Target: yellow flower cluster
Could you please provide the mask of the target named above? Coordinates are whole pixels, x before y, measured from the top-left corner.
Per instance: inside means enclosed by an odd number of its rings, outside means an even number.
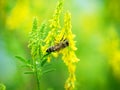
[[[57,43],[63,42],[60,40],[68,40],[69,44],[69,46],[63,49],[56,53],[52,53],[53,56],[54,54],[54,56],[59,54],[61,53],[63,55],[62,58],[64,62],[68,68],[69,74],[69,76],[65,84],[65,89],[68,90],[72,90],[75,86],[75,79],[76,81],[75,73],[76,67],[75,63],[76,63],[80,60],[76,57],[75,52],[76,48],[77,49],[75,46],[75,42],[74,39],[75,35],[72,33],[71,28],[72,28],[71,21],[71,14],[69,12],[65,13],[64,18],[64,26],[61,30],[61,28],[59,20],[62,9],[63,0],[61,0],[58,4],[52,19],[50,21],[50,30],[47,37],[45,39],[46,46],[45,44],[43,52],[44,51],[50,46],[54,46],[56,42]],[[48,58],[48,61],[50,61],[50,55]]]
[[[120,49],[119,51],[120,42],[119,37],[116,31],[114,26],[111,26],[109,30],[109,41],[106,47],[107,47],[107,51],[106,49],[108,56],[107,54],[109,61],[110,65],[112,66],[112,70],[113,70],[115,76],[120,79],[119,75],[120,77]]]
[[[76,81],[75,75],[75,71],[76,67],[75,63],[79,61],[79,60],[76,56],[74,51],[78,48],[75,47],[75,41],[73,40],[75,36],[76,35],[72,34],[71,27],[71,15],[68,11],[65,15],[64,20],[64,25],[65,23],[64,28],[64,30],[63,28],[65,35],[64,33],[65,38],[69,41],[69,47],[62,50],[61,52],[63,55],[62,60],[63,58],[64,63],[67,65],[69,72],[69,76],[65,84],[65,89],[67,90],[71,90],[75,87],[74,83],[75,85],[75,79]]]
[[[42,46],[42,50],[45,54],[46,52],[44,51],[46,51],[48,47],[55,44],[53,41],[55,41],[57,34],[59,31],[61,27],[60,24],[60,19],[59,21],[60,16],[63,6],[63,0],[60,0],[58,3],[54,13],[52,19],[49,20],[49,24],[50,30],[47,36],[44,41],[46,44],[43,48]],[[50,61],[50,57],[48,58],[49,60],[47,61]],[[56,43],[57,43],[57,42],[56,41]]]
[[[62,1],[58,2],[58,4],[53,16],[53,17],[50,21],[49,19],[50,23],[50,28],[51,30],[48,34],[48,35],[45,40],[46,44],[54,44],[50,42],[53,41],[55,38],[57,34],[57,32],[59,32],[61,25],[60,27],[60,23],[59,20],[62,9],[63,3],[63,1],[61,0]]]

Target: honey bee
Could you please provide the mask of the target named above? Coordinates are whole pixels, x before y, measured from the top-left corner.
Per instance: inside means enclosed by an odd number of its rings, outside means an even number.
[[[66,39],[57,44],[48,48],[48,49],[45,51],[49,53],[58,51],[62,49],[67,47],[68,45],[69,47],[69,41]]]

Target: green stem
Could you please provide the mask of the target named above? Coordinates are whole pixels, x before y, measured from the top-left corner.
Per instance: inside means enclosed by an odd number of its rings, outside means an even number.
[[[37,82],[38,90],[40,90],[40,82],[38,72],[36,65],[35,66],[35,73]]]
[[[33,56],[33,63],[35,71],[35,75],[37,83],[38,90],[40,90],[40,83],[39,76],[36,64],[36,61]]]
[[[37,83],[38,90],[40,90],[40,79],[39,81],[40,77],[39,73],[36,63],[36,61],[33,55],[33,63],[35,71],[35,75]],[[48,53],[44,55],[41,59],[41,61],[42,61],[44,57],[48,56],[50,53]],[[41,72],[40,71],[40,73],[41,73]]]

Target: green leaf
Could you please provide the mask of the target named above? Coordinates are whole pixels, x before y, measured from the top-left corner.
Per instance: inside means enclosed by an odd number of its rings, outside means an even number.
[[[43,59],[52,53],[48,53],[44,55],[41,59]]]
[[[23,58],[19,56],[14,56],[21,61],[21,62],[26,63],[28,62]]]
[[[32,65],[30,64],[25,64],[27,65],[22,65],[22,67],[25,67],[32,68]]]
[[[24,74],[34,74],[34,72],[32,71],[26,71],[28,72],[24,72]]]
[[[31,61],[33,60],[29,59],[25,62],[27,62],[27,64],[31,65]]]
[[[43,74],[54,71],[57,69],[49,69],[44,71],[43,70]]]
[[[50,63],[47,63],[43,66],[46,67],[50,67],[54,65]]]
[[[41,61],[41,66],[44,66],[47,61],[47,59],[45,59]]]

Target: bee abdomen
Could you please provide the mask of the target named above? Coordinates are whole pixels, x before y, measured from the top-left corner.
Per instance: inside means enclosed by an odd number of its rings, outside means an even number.
[[[55,50],[54,51],[54,46],[52,46],[50,47],[45,51],[49,53],[51,52],[54,52]]]

